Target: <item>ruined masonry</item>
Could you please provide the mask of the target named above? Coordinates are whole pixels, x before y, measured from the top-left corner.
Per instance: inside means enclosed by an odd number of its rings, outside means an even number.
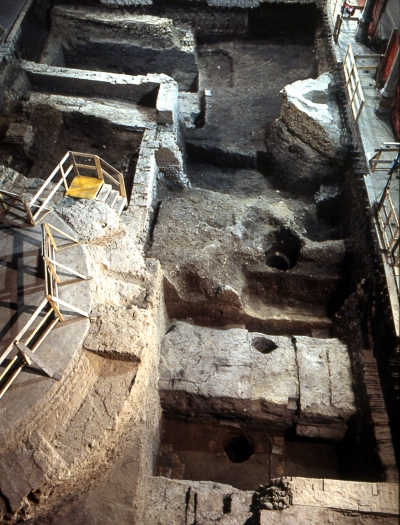
[[[330,5],[306,1],[273,3],[255,0],[162,1],[140,0],[16,0],[13,6],[0,6],[0,221],[0,336],[0,523],[4,525],[145,525],[278,525],[282,524],[393,525],[399,520],[398,493],[396,402],[385,363],[393,363],[396,334],[371,229],[372,209],[365,207],[352,148],[359,132],[348,114],[341,67],[333,50]]]

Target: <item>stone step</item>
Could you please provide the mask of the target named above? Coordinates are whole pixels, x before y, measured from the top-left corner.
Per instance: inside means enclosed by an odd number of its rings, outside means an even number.
[[[103,184],[102,188],[101,189],[96,198],[96,200],[103,201],[101,202],[106,202],[106,200],[110,194],[112,190],[112,185],[110,184]]]
[[[120,215],[127,204],[127,200],[126,197],[121,197],[123,196],[119,195],[114,205],[114,210]]]
[[[105,201],[111,208],[113,208],[116,201],[118,199],[119,193],[117,190],[113,190],[113,188]]]

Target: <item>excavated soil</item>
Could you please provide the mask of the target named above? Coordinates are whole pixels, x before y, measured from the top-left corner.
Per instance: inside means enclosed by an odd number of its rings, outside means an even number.
[[[236,40],[203,44],[198,47],[200,77],[199,84],[200,89],[211,91],[211,109],[205,116],[206,122],[204,128],[191,131],[188,135],[188,150],[190,155],[197,160],[208,158],[214,163],[221,165],[230,164],[237,167],[239,162],[254,166],[257,153],[265,150],[265,136],[272,121],[280,115],[281,99],[280,91],[286,85],[295,81],[313,77],[316,73],[313,40],[300,41],[295,38],[283,38]],[[226,158],[229,154],[233,156],[229,163]]]

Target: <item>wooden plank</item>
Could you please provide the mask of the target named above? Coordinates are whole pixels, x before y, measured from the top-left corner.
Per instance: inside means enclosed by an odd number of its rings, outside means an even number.
[[[65,189],[68,190],[68,185],[66,181],[66,179],[63,167],[60,163],[60,171],[63,181]]]
[[[29,206],[28,205],[25,200],[23,200],[23,204],[26,212],[28,216],[29,220],[34,227],[36,224],[35,218],[34,217]]]
[[[57,316],[45,330],[38,340],[33,346],[31,350],[35,352],[40,345],[41,345],[44,340],[49,334],[57,323],[59,322],[59,318]],[[52,310],[50,310],[51,314]]]
[[[91,177],[79,176],[75,177],[70,185],[68,192],[66,194],[73,197],[87,199],[94,199],[100,190],[104,182],[104,181],[97,178]]]
[[[77,166],[76,167],[76,162],[74,156],[76,154],[70,151],[69,154],[70,159],[73,167],[74,174],[75,176],[79,176],[79,172]]]
[[[63,183],[63,179],[61,178],[56,184],[55,186],[51,191],[48,196],[37,211],[33,216],[34,220],[37,220],[41,212],[45,208],[47,204],[51,199],[59,188]]]
[[[126,197],[126,191],[124,179],[123,175],[120,173],[118,174],[120,189],[120,194],[122,197]]]
[[[64,232],[52,224],[48,223],[46,223],[47,225],[47,231],[50,231],[50,228],[56,231],[66,238],[71,240],[74,241],[75,244],[80,244],[80,242],[79,240]],[[54,243],[53,245],[57,252],[57,246],[54,241]],[[62,246],[58,248],[60,249]],[[52,234],[51,237],[53,238]]]
[[[47,296],[39,305],[34,312],[28,321],[18,334],[15,339],[16,340],[20,340],[21,338],[26,332],[40,314],[43,309],[47,303],[48,301]],[[14,340],[0,357],[0,365],[12,350],[14,346]]]
[[[61,282],[59,277],[56,271],[52,262],[50,262],[49,258],[45,257],[44,260],[50,273],[51,273],[56,282],[59,283]]]
[[[87,153],[77,152],[73,151],[75,152],[69,152],[71,153],[75,156],[90,158],[93,158],[94,156],[93,154]]]
[[[99,157],[96,155],[94,155],[95,170],[96,168],[98,178],[102,180],[103,178],[103,176],[101,164]]]
[[[359,108],[355,121],[357,123],[358,121],[364,106],[364,100],[363,100]]]
[[[45,372],[50,378],[53,378],[59,381],[63,378],[59,373],[53,370],[50,365],[49,365],[42,359],[30,350],[27,346],[22,343],[18,343],[16,346],[26,361],[29,366],[32,363],[36,364],[39,368]]]
[[[103,169],[102,170],[102,174],[104,175],[118,186],[119,186],[119,182],[107,172]]]
[[[339,14],[337,14],[334,30],[333,35],[333,39],[335,44],[338,44],[338,40],[340,33],[342,22],[342,16]]]
[[[64,318],[61,313],[56,302],[60,300],[58,298],[53,296],[54,295],[48,295],[47,298],[57,316],[60,321],[64,321]]]
[[[19,374],[23,367],[24,366],[20,366],[13,374],[9,379],[4,387],[1,389],[0,394],[0,399],[1,399],[13,382]]]
[[[102,164],[104,164],[105,167],[110,170],[117,174],[118,172],[119,174],[119,171],[104,160],[102,159],[100,159]]]
[[[56,251],[58,250],[58,248],[55,240],[50,229],[50,225],[51,226],[49,223],[45,223],[44,225],[46,232],[49,237],[51,243]]]
[[[85,317],[96,317],[100,314],[93,313],[93,312],[90,314],[76,307],[71,304],[67,303],[61,299],[57,297],[51,297],[52,302],[56,302],[62,306],[64,306],[75,312],[84,316]]]
[[[43,185],[42,185],[34,196],[29,203],[30,208],[42,193],[49,183],[53,178],[59,169],[61,163],[62,164],[68,157],[69,153],[67,153],[63,158],[62,160],[57,166],[46,180],[45,180]]]
[[[78,164],[76,164],[77,168],[92,170],[92,171],[96,171],[96,167],[95,166],[80,164],[76,163]]]
[[[60,319],[56,318],[45,331],[40,338],[35,344],[32,348],[32,352],[35,352],[40,345],[48,335]],[[2,397],[22,370],[23,368],[23,364],[20,365],[9,379],[4,387],[0,391],[0,398]],[[18,359],[17,355],[14,359],[15,363]]]
[[[10,362],[5,368],[0,376],[0,382],[6,377],[16,363],[18,359],[18,356],[14,356],[14,357]],[[13,347],[15,346],[14,344]]]
[[[43,318],[41,320],[39,324],[32,332],[26,340],[25,343],[27,346],[30,342],[36,335],[44,325],[47,321],[52,313],[52,309],[50,308]]]
[[[80,278],[86,280],[87,278],[86,276],[56,261],[49,258],[47,259],[52,265],[57,266],[75,275]],[[62,281],[58,280],[58,284],[59,283]]]

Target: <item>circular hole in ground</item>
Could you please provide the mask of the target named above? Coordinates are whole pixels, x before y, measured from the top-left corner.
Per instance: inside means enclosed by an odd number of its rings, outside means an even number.
[[[248,439],[244,436],[240,436],[233,439],[229,441],[227,445],[225,446],[224,451],[230,461],[236,463],[241,463],[247,461],[253,454],[253,450],[251,445]]]
[[[253,347],[260,352],[264,354],[267,354],[279,347],[271,340],[263,337],[258,337],[253,339],[252,344]]]
[[[286,255],[281,252],[275,251],[277,252],[273,252],[266,255],[266,265],[275,269],[282,271],[287,271],[291,266],[290,261]]]

